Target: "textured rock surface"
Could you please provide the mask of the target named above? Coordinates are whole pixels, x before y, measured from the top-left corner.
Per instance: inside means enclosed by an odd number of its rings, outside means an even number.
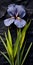
[[[0,34],[3,38],[5,42],[4,32],[7,32],[7,30],[8,28],[4,26],[4,24],[3,21],[5,18],[8,17],[8,15],[7,12],[6,12],[7,6],[9,3],[11,3],[11,0],[7,0],[8,1],[4,0],[2,1],[2,0],[0,0],[1,4],[0,5],[1,5],[0,10],[1,11],[0,13],[1,16],[0,17]],[[30,18],[32,19],[31,24],[27,32],[27,34],[26,34],[27,45],[26,44],[25,53],[30,43],[30,42],[33,42],[33,14],[32,13],[30,17],[26,17],[27,19],[30,19]],[[24,65],[33,65],[33,45],[25,62]],[[15,39],[16,39],[16,32],[15,31],[16,31],[16,27],[13,25],[11,26],[12,28],[10,30],[12,34],[13,44],[15,42]],[[6,61],[6,59],[0,54],[0,65],[9,65],[9,63]],[[31,12],[33,13],[33,7],[32,7],[33,6],[33,0],[30,2],[27,5],[26,7],[27,9],[30,9],[28,10],[28,13]],[[1,41],[0,41],[0,50],[3,51],[5,54],[7,54],[6,50],[5,49]],[[1,11],[1,7],[2,7],[2,5],[4,6],[5,10],[3,9],[3,11]],[[1,12],[5,13],[4,16],[2,16]],[[31,10],[31,11],[30,10]],[[27,16],[27,15],[26,15]],[[11,30],[12,30],[12,31]]]

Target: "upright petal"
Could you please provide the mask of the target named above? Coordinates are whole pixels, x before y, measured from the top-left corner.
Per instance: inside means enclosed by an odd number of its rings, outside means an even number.
[[[23,18],[26,14],[26,12],[24,6],[20,5],[16,5],[17,11],[20,17]]]
[[[15,10],[15,4],[10,4],[9,6],[8,4],[8,8],[7,11],[10,16],[13,16],[15,13],[16,8]]]
[[[21,28],[25,26],[26,25],[26,21],[22,19],[18,20],[20,19],[16,19],[14,23],[18,28]]]
[[[15,19],[13,18],[7,18],[9,19],[5,19],[4,22],[5,26],[9,26],[13,23]]]

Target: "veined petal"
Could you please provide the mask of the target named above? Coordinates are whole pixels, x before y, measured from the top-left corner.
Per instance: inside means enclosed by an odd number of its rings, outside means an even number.
[[[20,5],[16,5],[17,11],[17,12],[22,19],[26,14],[26,12],[24,6]]]
[[[15,10],[15,4],[10,4],[9,6],[8,4],[8,8],[7,11],[10,16],[13,16],[15,13],[16,8]]]
[[[26,25],[26,21],[22,19],[18,20],[20,19],[16,19],[14,23],[18,28],[21,28],[25,26]]]
[[[5,26],[9,26],[13,23],[15,19],[13,18],[7,18],[9,19],[5,19],[4,22]]]

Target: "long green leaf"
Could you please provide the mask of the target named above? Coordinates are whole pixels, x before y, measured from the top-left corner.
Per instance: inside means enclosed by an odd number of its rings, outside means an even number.
[[[15,62],[15,65],[20,65],[20,46],[18,44],[18,50]]]
[[[12,61],[12,65],[14,65],[14,60],[13,60],[13,49],[12,46],[11,46],[8,38],[5,32],[5,37],[7,42],[7,49],[9,50],[7,51],[8,55],[11,61]],[[9,32],[8,34],[10,34]],[[10,31],[9,31],[10,32]]]
[[[10,64],[11,65],[12,65],[10,60],[1,50],[0,52],[6,59]]]
[[[12,40],[9,28],[8,30],[8,39],[10,43],[11,48],[12,46]]]
[[[14,48],[14,57],[15,57],[17,52],[19,43],[21,36],[21,31],[19,29],[19,32],[15,43]]]
[[[25,61],[30,50],[32,45],[32,43],[31,43],[28,48],[23,60],[21,65],[23,65]]]
[[[27,29],[29,28],[31,21],[27,24],[26,25],[22,31],[22,36],[20,44],[20,50],[22,48],[25,37]]]
[[[21,62],[23,55],[26,44],[27,43],[25,43],[20,54],[20,65],[21,63]]]
[[[10,55],[9,51],[11,47],[9,47],[9,50],[6,44],[3,40],[1,36],[0,35],[0,40],[1,40],[7,52],[9,57],[12,59],[12,57]]]
[[[29,22],[28,24],[26,24],[26,26],[23,29],[21,34],[21,31],[19,30],[20,31],[19,34],[18,33],[17,40],[16,39],[15,46],[14,46],[14,58],[16,55],[17,54],[18,46],[20,44],[20,50],[22,47],[25,38],[26,32],[31,22]],[[21,41],[20,40],[21,40]],[[20,42],[20,43],[19,43]]]
[[[0,35],[0,40],[1,40],[6,50],[7,50],[7,48],[6,44]]]
[[[7,42],[7,46],[8,52],[11,57],[13,57],[12,48],[10,45],[9,41],[5,32],[5,37]]]

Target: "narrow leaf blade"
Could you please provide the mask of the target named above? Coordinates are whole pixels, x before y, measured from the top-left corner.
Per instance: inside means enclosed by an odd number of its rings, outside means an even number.
[[[30,50],[32,45],[32,43],[31,43],[28,48],[23,60],[21,65],[23,65],[25,61]]]
[[[20,50],[22,48],[25,37],[27,29],[29,28],[31,22],[30,22],[27,24],[26,25],[22,31],[22,35],[21,33],[22,36],[20,44]]]
[[[0,52],[6,59],[10,64],[11,65],[11,62],[7,56],[1,51]]]
[[[10,43],[10,44],[12,48],[12,40],[9,28],[8,30],[8,39]]]

